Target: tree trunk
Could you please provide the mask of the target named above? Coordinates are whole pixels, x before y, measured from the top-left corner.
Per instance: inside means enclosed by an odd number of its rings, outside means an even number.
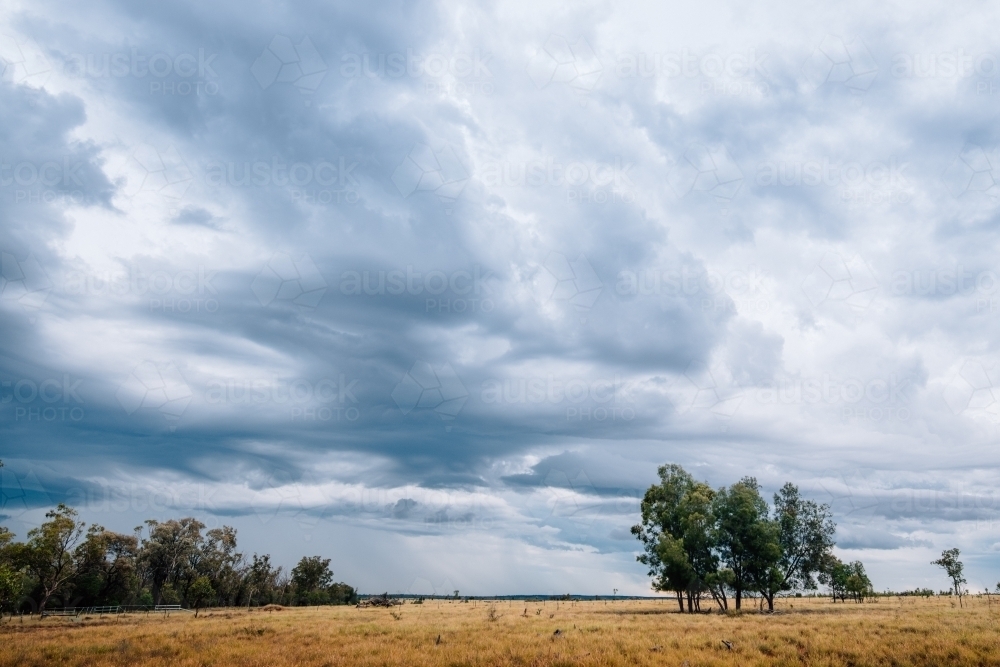
[[[741,610],[742,591],[741,587],[735,587],[735,606],[736,610]]]
[[[44,613],[45,607],[52,594],[48,592],[44,593],[39,606],[39,620],[41,621],[44,617]]]
[[[680,612],[683,613],[684,611],[684,607],[682,593],[681,591],[675,591]]]
[[[769,611],[773,611],[774,609],[773,603],[774,599],[774,594],[769,595],[771,596],[766,596]]]

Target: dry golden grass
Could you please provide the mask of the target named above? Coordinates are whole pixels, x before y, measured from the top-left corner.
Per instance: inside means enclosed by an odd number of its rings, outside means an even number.
[[[673,601],[463,603],[430,601],[421,605],[407,604],[393,609],[340,607],[283,609],[280,613],[214,609],[201,614],[131,615],[120,618],[55,618],[5,621],[0,628],[0,665],[258,665],[262,666],[289,665],[525,665],[680,665],[1000,665],[1000,605],[985,598],[971,598],[963,610],[947,599],[884,598],[877,603],[832,605],[829,600],[788,599],[779,602],[776,614],[745,613],[739,616],[678,614]]]

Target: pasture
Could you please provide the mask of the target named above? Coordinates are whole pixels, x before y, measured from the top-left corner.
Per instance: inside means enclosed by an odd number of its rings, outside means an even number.
[[[188,613],[37,619],[5,619],[0,629],[0,666],[57,664],[74,666],[173,665],[319,666],[356,665],[538,665],[876,665],[1000,665],[1000,606],[984,597],[969,597],[963,609],[948,598],[892,598],[864,604],[833,604],[827,599],[783,599],[773,615],[750,611],[737,615],[677,613],[673,600],[558,602],[477,602],[431,601],[388,608],[312,607],[267,611],[239,609],[205,609],[198,618]]]

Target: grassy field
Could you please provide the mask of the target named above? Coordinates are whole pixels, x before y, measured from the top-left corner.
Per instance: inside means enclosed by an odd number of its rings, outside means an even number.
[[[198,619],[187,613],[101,617],[6,620],[0,628],[0,666],[15,665],[305,665],[329,666],[340,665],[681,665],[1000,665],[1000,603],[972,597],[962,609],[947,599],[882,598],[878,603],[832,605],[828,599],[789,599],[780,601],[774,614],[762,613],[681,615],[672,601],[462,603],[435,601],[384,608],[322,607],[287,609],[274,612],[218,609],[203,611]]]

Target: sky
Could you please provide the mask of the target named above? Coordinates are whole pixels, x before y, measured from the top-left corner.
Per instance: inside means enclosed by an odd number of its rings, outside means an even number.
[[[996,337],[1000,322],[1000,136],[995,127],[1000,55],[987,3],[697,3],[343,3],[59,3],[10,1],[0,15],[0,521],[21,537],[57,502],[71,503],[85,519],[125,533],[145,520],[196,516],[208,526],[234,525],[244,553],[269,553],[286,568],[306,554],[331,558],[335,577],[366,592],[651,594],[630,527],[659,464],[677,463],[715,488],[755,476],[768,497],[789,480],[834,512],[838,556],[864,561],[876,589],[949,588],[943,571],[929,563],[945,548],[960,547],[972,590],[1000,580],[1000,368]]]

